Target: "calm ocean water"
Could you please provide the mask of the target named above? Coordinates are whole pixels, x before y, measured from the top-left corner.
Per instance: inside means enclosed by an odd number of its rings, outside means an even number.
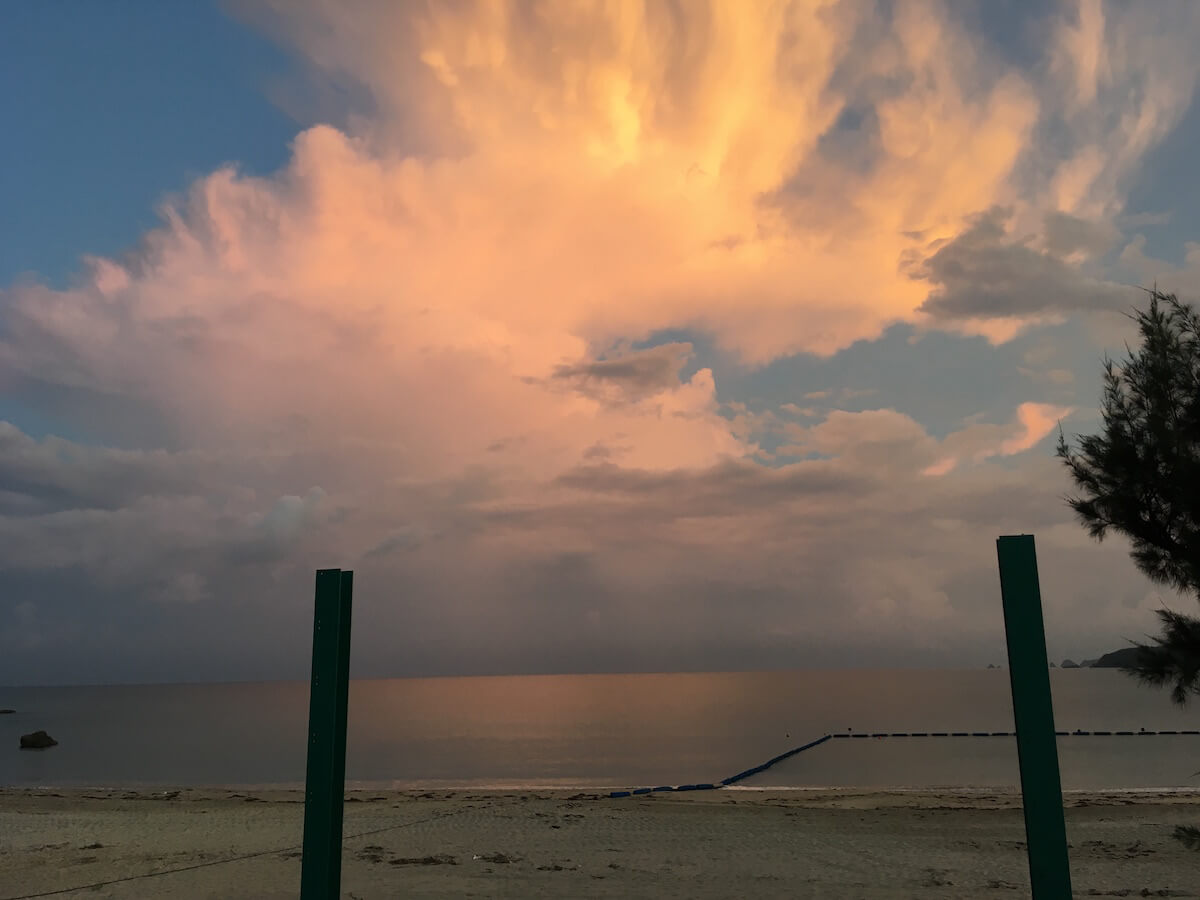
[[[539,676],[355,681],[350,692],[347,781],[357,787],[623,787],[717,781],[831,731],[1013,730],[1007,671],[845,670],[748,673]],[[0,716],[0,786],[303,785],[308,687],[306,683],[0,688],[0,707],[15,707],[17,714]],[[749,781],[749,786],[1004,787],[1019,783],[1014,738],[910,739],[828,741]],[[1200,787],[1200,736],[1167,737],[1063,737],[1058,740],[1064,789]],[[1177,709],[1166,696],[1111,670],[1053,670],[1051,676],[1058,729],[1200,729],[1200,708]],[[46,729],[61,745],[45,752],[20,752],[17,736],[36,729]]]

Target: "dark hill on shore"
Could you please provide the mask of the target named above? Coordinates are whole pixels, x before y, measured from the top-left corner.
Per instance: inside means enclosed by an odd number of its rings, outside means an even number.
[[[1091,666],[1097,668],[1115,668],[1132,666],[1136,664],[1140,648],[1134,647],[1127,647],[1104,654]]]

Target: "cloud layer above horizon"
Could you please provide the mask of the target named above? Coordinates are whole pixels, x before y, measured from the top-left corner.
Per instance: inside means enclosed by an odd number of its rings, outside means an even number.
[[[1086,655],[1149,629],[1160,598],[1115,543],[1092,545],[1061,499],[1069,487],[1048,446],[1057,427],[1094,428],[1100,356],[1129,334],[1122,316],[1149,281],[1187,295],[1200,271],[1200,235],[1185,236],[1181,258],[1156,258],[1145,235],[1166,220],[1126,206],[1148,155],[1186,120],[1199,72],[1200,7],[1185,2],[1137,9],[1085,1],[1038,13],[1036,59],[1022,59],[957,4],[853,2],[727,3],[280,2],[235,4],[232,14],[299,53],[318,120],[297,133],[288,165],[266,178],[223,167],[163,203],[161,224],[123,258],[89,258],[75,284],[58,290],[34,278],[0,288],[0,391],[16,413],[0,424],[0,564],[16,585],[0,601],[0,682],[275,676],[303,673],[313,568],[335,564],[358,571],[356,669],[363,674],[761,667],[812,664],[966,664],[1002,648],[993,538],[1028,531],[1038,536],[1052,654]],[[791,382],[780,374],[798,360],[828,367],[863,346],[887,375],[867,387]],[[970,346],[977,364],[913,379],[935,363],[926,348],[947,340]],[[937,423],[914,411],[943,397],[967,412]],[[20,409],[53,413],[54,435],[22,423]],[[1017,392],[996,391],[990,366],[1018,378]]]

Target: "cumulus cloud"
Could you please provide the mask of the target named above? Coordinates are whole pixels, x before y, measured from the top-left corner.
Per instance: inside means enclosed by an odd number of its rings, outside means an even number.
[[[0,652],[29,637],[79,650],[89,629],[15,603],[65,610],[76,596],[90,623],[131,604],[152,623],[169,606],[196,641],[208,633],[200,617],[237,610],[250,623],[229,647],[305,609],[311,568],[362,563],[369,659],[395,659],[387,636],[401,643],[410,671],[642,666],[744,665],[768,651],[783,662],[802,644],[827,655],[888,642],[949,656],[966,641],[995,646],[989,542],[995,531],[1049,526],[1069,519],[1035,450],[1069,404],[1044,394],[940,437],[898,410],[838,411],[839,390],[760,412],[723,392],[695,334],[735,365],[753,369],[797,353],[828,357],[895,324],[1019,320],[1115,305],[1117,290],[1088,268],[1121,240],[1105,222],[1135,164],[1186,108],[1195,74],[1172,50],[1195,33],[1190,13],[1127,15],[1086,4],[1054,20],[1041,68],[1018,72],[945,4],[830,2],[734,5],[335,2],[237,4],[239,15],[291,45],[321,78],[349,86],[345,103],[296,136],[288,165],[266,178],[221,168],[162,206],[162,223],[122,259],[92,259],[69,288],[27,282],[0,289],[0,389],[31,407],[52,400],[77,439],[35,436],[18,419],[0,426],[0,567],[21,573],[21,599],[0,602]],[[667,649],[651,636],[667,627],[679,639]],[[1100,559],[1073,545],[1063,560]],[[398,635],[404,621],[423,643]]]
[[[859,412],[833,411],[817,425],[783,424],[781,429],[793,442],[777,451],[778,456],[801,457],[814,454],[838,460],[846,465],[874,472],[895,472],[909,478],[916,472],[926,475],[944,475],[961,463],[976,464],[995,457],[1016,455],[1031,449],[1044,439],[1073,409],[1027,401],[1017,408],[1013,421],[1005,424],[968,423],[939,440],[928,434],[925,428],[911,417],[890,409],[878,409]]]

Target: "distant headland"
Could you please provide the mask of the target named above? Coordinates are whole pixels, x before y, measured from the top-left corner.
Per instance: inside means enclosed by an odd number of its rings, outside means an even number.
[[[1069,658],[1064,659],[1057,665],[1053,662],[1048,663],[1051,668],[1073,669],[1084,668],[1120,668],[1134,665],[1137,660],[1139,648],[1135,647],[1127,647],[1106,653],[1097,658],[1087,659],[1077,662]],[[988,664],[987,669],[997,669],[1002,667],[995,664]]]
[[[1059,666],[1063,669],[1092,668],[1118,668],[1132,665],[1136,663],[1139,651],[1137,647],[1126,647],[1106,653],[1098,658],[1087,659],[1077,662],[1069,658],[1063,659]],[[1050,663],[1052,668],[1055,663]]]

